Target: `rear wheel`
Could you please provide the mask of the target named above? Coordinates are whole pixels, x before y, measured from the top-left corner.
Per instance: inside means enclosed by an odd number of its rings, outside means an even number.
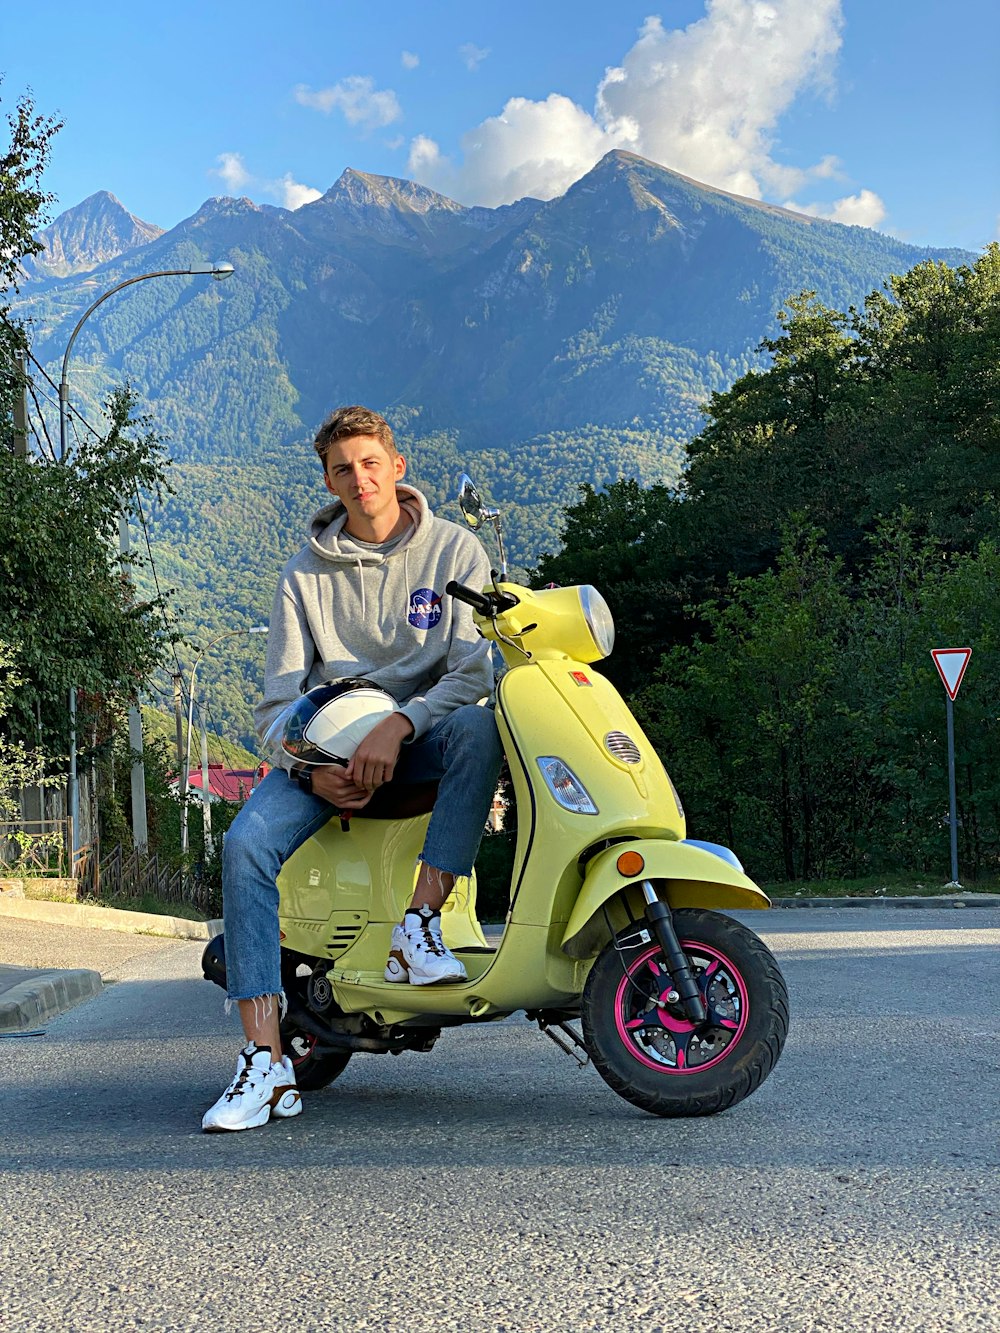
[[[314,1034],[306,1032],[292,1023],[285,1021],[280,1028],[283,1053],[288,1055],[295,1070],[297,1086],[301,1089],[308,1091],[320,1089],[333,1082],[345,1069],[351,1057],[351,1051],[316,1054],[317,1040]]]
[[[700,1025],[688,1019],[672,987],[663,954],[655,940],[643,944],[639,935],[641,923],[628,927],[606,946],[592,968],[583,994],[581,1015],[584,1036],[596,1069],[615,1092],[639,1108],[666,1117],[709,1115],[728,1108],[752,1093],[771,1072],[783,1048],[788,1026],[788,992],[774,956],[755,934],[731,918],[703,910],[677,910],[673,915],[674,926],[702,995],[709,1017]]]
[[[333,1082],[346,1067],[353,1052],[317,1052],[318,1038],[287,1017],[279,1025],[283,1053],[290,1058],[296,1073],[297,1086],[305,1091],[318,1090]],[[281,973],[283,987],[287,995],[294,997],[298,1004],[308,1008],[311,977],[304,975],[305,967],[315,967],[315,960],[281,949]],[[318,983],[326,989],[321,993],[327,1009],[336,1009],[328,982],[321,976]],[[298,975],[301,966],[303,975]]]

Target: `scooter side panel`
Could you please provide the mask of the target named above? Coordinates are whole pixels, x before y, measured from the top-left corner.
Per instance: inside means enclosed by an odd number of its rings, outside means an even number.
[[[667,899],[671,908],[696,907],[729,910],[765,909],[771,905],[769,899],[749,877],[713,854],[688,844],[644,839],[626,843],[627,850],[641,854],[646,865],[640,876],[622,876],[615,863],[624,848],[619,844],[600,853],[588,864],[585,881],[563,936],[562,948],[571,958],[591,957],[609,937],[601,908],[611,900],[625,893],[632,903],[634,916],[642,913],[642,899],[637,888],[640,878],[665,882]]]
[[[278,879],[281,926],[285,947],[316,958],[335,958],[345,954],[345,925],[358,920],[369,926],[349,947],[356,967],[383,969],[387,957],[392,926],[399,921],[412,896],[419,856],[429,821],[426,815],[398,821],[353,819],[346,833],[335,817],[297,850],[284,866]],[[442,933],[452,948],[486,945],[475,912],[475,881],[460,881],[442,914]]]

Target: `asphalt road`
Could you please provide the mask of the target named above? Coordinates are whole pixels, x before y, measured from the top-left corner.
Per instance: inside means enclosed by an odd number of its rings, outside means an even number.
[[[0,1325],[5,1333],[142,1329],[299,1330],[643,1330],[923,1330],[1000,1328],[998,1066],[1000,912],[885,909],[772,913],[753,922],[778,954],[793,996],[793,1029],[778,1069],[754,1096],[721,1117],[665,1122],[639,1114],[522,1020],[446,1033],[431,1055],[356,1057],[336,1085],[308,1098],[303,1117],[234,1136],[202,1136],[199,1117],[227,1082],[240,1043],[234,1020],[223,1018],[221,993],[196,978],[199,945],[178,942],[138,958],[98,997],[52,1023],[43,1039],[0,1042],[0,1260]]]

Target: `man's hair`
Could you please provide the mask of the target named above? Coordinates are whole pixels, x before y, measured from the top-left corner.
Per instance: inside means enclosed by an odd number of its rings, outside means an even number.
[[[313,442],[325,471],[327,454],[336,441],[367,435],[377,438],[392,459],[397,453],[393,433],[387,421],[379,414],[361,405],[339,407],[321,425]]]

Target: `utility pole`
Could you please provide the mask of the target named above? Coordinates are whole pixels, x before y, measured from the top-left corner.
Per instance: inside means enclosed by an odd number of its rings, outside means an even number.
[[[144,758],[144,745],[141,715],[137,699],[129,704],[128,717],[129,747],[132,755],[131,774],[131,802],[134,847],[144,855],[148,853],[148,828]],[[124,511],[119,513],[119,549],[123,559],[123,570],[128,570],[128,559],[131,548],[128,518]]]
[[[212,856],[213,848],[211,805],[211,794],[209,780],[209,765],[207,741],[207,730],[203,720],[203,724],[201,728],[201,762],[204,840],[204,856],[206,860]]]
[[[27,379],[24,353],[18,350],[15,356],[15,363],[18,388],[14,404],[13,419],[13,453],[15,457],[27,457]]]
[[[185,752],[183,730],[183,678],[180,672],[172,673],[176,734],[176,751],[177,755],[179,791],[182,801],[186,801],[186,782],[182,774],[185,764]],[[186,806],[182,805],[181,811],[182,825],[182,831],[186,831]],[[186,841],[183,850],[186,854]]]

